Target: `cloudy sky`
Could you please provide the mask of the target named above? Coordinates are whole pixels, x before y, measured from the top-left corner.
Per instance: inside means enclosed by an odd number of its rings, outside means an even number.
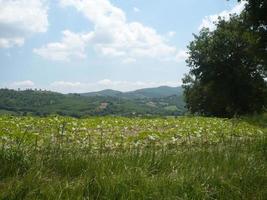
[[[214,30],[213,22],[220,16],[228,19],[230,13],[240,13],[244,7],[244,3],[237,4],[236,1],[215,0],[103,0],[0,0],[0,87],[16,88],[39,88],[62,92],[82,92],[93,91],[110,88],[125,91],[148,87],[153,87],[162,85],[177,86],[181,84],[181,79],[188,70],[185,63],[186,55],[186,47],[193,38],[192,33],[198,33],[203,26]]]

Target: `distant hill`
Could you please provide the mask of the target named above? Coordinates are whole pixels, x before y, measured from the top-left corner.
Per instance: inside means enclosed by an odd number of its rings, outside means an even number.
[[[108,89],[104,90],[101,91],[95,92],[82,93],[79,95],[83,96],[92,97],[96,96],[109,97],[118,97],[121,93],[122,95],[122,92],[114,90]]]
[[[104,90],[97,92],[92,92],[79,94],[82,96],[92,96],[113,97],[118,97],[128,99],[134,99],[153,98],[161,98],[175,95],[179,96],[182,95],[182,91],[183,92],[181,87],[173,87],[165,86],[162,86],[154,88],[149,88],[141,89],[133,91],[127,92],[123,92],[107,89],[109,90]]]
[[[123,93],[123,96],[127,98],[161,98],[175,95],[179,96],[182,95],[182,89],[181,87],[177,87],[161,86],[162,87],[152,88],[148,88],[136,90],[137,91]]]
[[[33,115],[44,116],[54,114],[64,115],[76,117],[109,115],[132,116],[145,116],[158,115],[162,116],[181,115],[185,112],[183,97],[181,88],[175,88],[164,86],[160,87],[137,90],[132,92],[121,92],[113,90],[106,90],[81,94],[63,94],[55,92],[34,90],[17,91],[8,89],[0,89],[0,114]]]

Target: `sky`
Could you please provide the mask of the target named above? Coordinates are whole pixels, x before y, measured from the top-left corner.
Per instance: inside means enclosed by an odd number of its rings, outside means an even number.
[[[45,89],[64,93],[96,91],[106,89],[114,89],[122,91],[128,91],[137,89],[164,85],[177,86],[181,85],[181,79],[189,70],[185,61],[187,57],[187,45],[194,39],[193,34],[198,34],[201,28],[206,27],[212,30],[215,28],[214,24],[219,16],[229,20],[229,14],[240,13],[244,7],[244,2],[238,3],[232,0],[120,0],[0,0],[0,88],[25,89],[30,88]]]

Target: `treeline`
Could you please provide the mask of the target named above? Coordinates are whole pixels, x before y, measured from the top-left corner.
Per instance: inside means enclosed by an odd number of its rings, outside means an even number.
[[[103,96],[91,96],[89,97],[78,94],[64,94],[48,91],[30,90],[18,91],[6,89],[0,89],[0,113],[7,113],[19,115],[30,115],[45,116],[53,114],[76,117],[95,116],[115,115],[120,116],[167,116],[171,115],[173,116],[182,115],[185,111],[183,97],[174,95],[160,98],[149,98],[131,99]]]
[[[202,29],[198,35],[194,35],[194,40],[189,44],[188,49],[189,58],[187,60],[187,64],[191,71],[184,77],[183,82],[184,91],[186,104],[188,109],[191,113],[209,116],[232,117],[236,115],[240,115],[264,112],[267,106],[267,34],[267,0],[248,0],[244,11],[238,16],[233,14],[227,22],[225,19],[220,18],[214,31],[207,28]]]

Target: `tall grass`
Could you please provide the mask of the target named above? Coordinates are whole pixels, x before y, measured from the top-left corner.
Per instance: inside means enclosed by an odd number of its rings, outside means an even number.
[[[267,193],[267,162],[266,117],[257,117],[232,120],[200,117],[169,119],[118,118],[114,117],[80,119],[53,117],[44,118],[0,116],[0,200],[43,199],[67,199],[71,200],[84,199],[172,199],[266,199]]]
[[[266,168],[267,160],[267,144],[266,137],[251,139],[233,139],[213,144],[203,143],[156,147],[152,144],[144,148],[123,148],[115,150],[96,153],[92,153],[88,150],[75,146],[71,148],[60,148],[52,145],[39,149],[22,147],[18,148],[1,148],[0,153],[0,199],[4,200],[27,199],[71,199],[157,199],[265,199],[267,195],[267,172]]]

